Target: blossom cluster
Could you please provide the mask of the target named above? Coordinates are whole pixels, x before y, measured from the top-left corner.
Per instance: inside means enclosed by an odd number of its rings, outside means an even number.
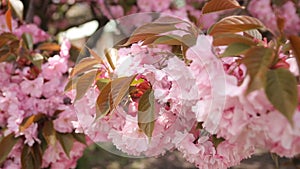
[[[74,129],[71,121],[76,120],[77,118],[70,100],[64,93],[64,88],[67,78],[66,74],[70,64],[69,57],[70,41],[64,40],[61,45],[58,53],[54,54],[44,61],[40,68],[37,67],[24,58],[18,58],[14,61],[0,63],[0,83],[1,87],[0,92],[0,137],[4,140],[11,135],[18,140],[9,153],[7,157],[0,157],[5,159],[0,165],[0,168],[21,168],[23,155],[26,146],[37,150],[44,145],[47,138],[44,134],[42,129],[46,125],[42,121],[48,121],[52,123],[53,127],[51,132],[64,134],[67,133],[72,133]],[[42,150],[42,154],[40,157],[42,160],[41,167],[46,168],[75,168],[77,159],[82,155],[85,145],[75,140],[74,144],[70,151],[68,157],[59,141],[54,139],[53,142],[49,142]],[[31,35],[35,44],[49,40],[50,36],[45,32],[33,24],[28,24],[18,25],[16,20],[12,20],[12,33],[20,38],[25,32]],[[1,15],[1,26],[0,33],[7,33],[9,30],[5,21],[5,16]],[[41,117],[40,120],[29,121],[30,117]],[[39,50],[32,50],[31,53],[39,53]],[[5,147],[10,145],[1,145]]]
[[[106,116],[99,119],[95,116],[96,108],[96,100],[100,90],[96,87],[92,87],[82,99],[75,102],[75,110],[78,115],[78,121],[74,123],[78,132],[83,132],[96,142],[111,142],[120,150],[130,155],[139,156],[155,156],[162,155],[168,150],[176,149],[183,153],[183,157],[188,161],[195,164],[199,168],[203,169],[218,168],[225,168],[239,164],[242,159],[248,158],[255,153],[255,149],[264,149],[282,156],[291,157],[300,153],[298,142],[300,138],[300,127],[297,123],[300,113],[299,109],[295,112],[293,120],[294,126],[279,112],[270,103],[261,89],[245,95],[249,79],[246,75],[246,69],[244,65],[236,66],[235,58],[228,58],[218,59],[212,51],[212,37],[204,35],[199,35],[195,46],[190,47],[187,51],[186,58],[192,62],[187,66],[184,61],[173,54],[168,46],[161,45],[153,48],[137,43],[128,48],[122,48],[118,50],[118,58],[115,64],[116,68],[113,73],[115,77],[125,77],[137,74],[136,79],[144,79],[141,83],[136,86],[142,94],[151,86],[154,93],[155,103],[154,110],[155,118],[153,134],[150,139],[140,128],[138,124],[138,101],[139,95],[132,95],[129,101],[121,104]],[[295,59],[287,59],[286,63],[291,72],[298,73],[293,67],[297,67]],[[108,78],[107,75],[100,78]],[[221,140],[218,144],[216,140]]]

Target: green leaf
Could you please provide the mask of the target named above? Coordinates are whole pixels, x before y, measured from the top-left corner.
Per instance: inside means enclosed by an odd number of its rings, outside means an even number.
[[[24,33],[22,36],[22,38],[24,41],[26,45],[27,49],[32,50],[33,48],[33,40],[32,35],[28,33]]]
[[[141,97],[139,101],[138,108],[138,125],[141,130],[145,133],[147,137],[151,138],[154,128],[155,118],[155,114],[154,109],[155,111],[154,101],[155,103],[154,93],[152,89],[148,89]]]
[[[56,132],[56,136],[58,139],[58,140],[60,143],[66,155],[70,158],[70,152],[73,146],[74,140],[74,139],[71,133],[62,133]]]
[[[267,82],[265,87],[265,91],[267,96],[269,100],[277,110],[281,112],[288,120],[293,126],[293,116],[296,110],[298,103],[298,94],[297,83],[296,79],[292,73],[288,70],[280,68],[279,69],[271,70],[267,72]]]
[[[242,15],[234,15],[236,16],[231,16],[224,18],[215,24],[210,28],[208,33],[211,35],[221,34],[226,33],[234,33],[241,32],[253,29],[257,29],[264,28],[264,26],[261,21],[253,17]]]
[[[242,43],[233,43],[229,45],[224,52],[224,53],[221,54],[222,57],[234,56],[238,56],[246,52],[245,51],[250,48],[250,46],[246,44]]]
[[[202,9],[202,13],[204,14],[214,12],[225,10],[238,8],[242,8],[241,7],[237,1],[235,0],[212,0],[208,2],[207,2]]]
[[[134,79],[130,85],[131,86],[135,86],[144,82],[145,80],[141,78],[140,79],[136,80],[138,79]]]
[[[257,40],[262,40],[263,38],[261,33],[256,29],[250,29],[252,30],[248,30],[244,32],[244,36],[248,36],[252,38],[259,39]]]
[[[265,86],[266,80],[266,74],[273,61],[275,57],[275,54],[273,49],[262,47],[252,47],[252,48],[248,50],[245,54],[245,56],[242,60],[243,64],[244,63],[247,68],[247,73],[250,77],[250,81],[248,85],[247,92],[247,94],[257,89],[259,89]]]
[[[74,138],[74,139],[83,144],[87,145],[86,141],[86,137],[85,134],[81,133],[77,133],[73,132],[72,134]]]
[[[76,84],[76,96],[75,101],[81,99],[85,94],[89,88],[94,82],[97,74],[97,70],[92,70],[88,72],[87,72],[81,76],[79,78]]]
[[[3,138],[0,142],[0,165],[4,162],[12,149],[19,139],[20,138],[15,138],[15,135],[12,133],[8,135]]]
[[[215,148],[217,148],[219,144],[223,142],[224,140],[225,142],[225,139],[221,137],[219,138],[218,139],[216,135],[212,135],[212,143],[213,143]]]
[[[56,132],[53,126],[53,122],[51,121],[45,121],[42,131],[42,134],[46,141],[48,145],[52,146],[56,144]]]
[[[44,60],[44,57],[39,53],[37,53],[32,56],[31,61],[34,65],[40,69],[41,69],[42,64]]]

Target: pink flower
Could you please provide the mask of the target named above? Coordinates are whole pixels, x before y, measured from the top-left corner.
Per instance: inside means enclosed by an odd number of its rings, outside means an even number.
[[[68,67],[66,58],[63,58],[58,55],[56,55],[48,59],[48,62],[42,66],[42,74],[44,78],[49,79],[55,78],[60,76],[67,71]]]
[[[152,10],[152,5],[153,1],[145,0],[137,0],[137,5],[141,10],[143,12],[151,12]]]
[[[20,135],[24,135],[25,136],[25,140],[24,143],[30,145],[28,146],[32,146],[35,142],[41,143],[42,142],[38,139],[37,134],[38,134],[37,127],[38,127],[37,123],[34,123],[31,125],[26,129],[22,132],[21,131]]]
[[[44,80],[42,77],[39,77],[33,80],[28,80],[26,79],[20,84],[22,92],[33,97],[37,97],[37,98],[41,97],[42,93],[42,91]]]
[[[76,115],[74,112],[74,110],[67,107],[66,108],[63,112],[59,114],[58,118],[53,121],[54,126],[55,130],[64,133],[69,133],[73,131],[73,127],[72,122],[73,121],[77,120]]]
[[[33,24],[28,24],[26,25],[22,25],[14,31],[15,34],[20,37],[25,33],[29,33],[31,36],[32,34],[33,42],[36,43],[40,42],[45,41],[51,37],[45,32],[39,28],[38,27],[37,25]]]

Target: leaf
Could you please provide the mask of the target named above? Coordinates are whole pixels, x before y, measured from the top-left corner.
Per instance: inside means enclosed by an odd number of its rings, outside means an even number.
[[[254,40],[247,37],[241,35],[228,33],[229,34],[224,34],[214,35],[213,38],[213,45],[216,46],[223,46],[230,45],[232,43],[242,43],[251,46],[257,44],[253,41]]]
[[[142,78],[138,79],[134,79],[130,85],[131,86],[135,86],[144,82],[145,80]]]
[[[12,31],[12,18],[11,9],[10,5],[8,5],[8,9],[5,14],[6,24],[8,28],[10,31],[11,33]]]
[[[250,29],[252,30],[248,30],[244,32],[244,36],[249,36],[247,37],[258,39],[258,40],[262,40],[263,38],[261,33],[256,29]]]
[[[132,34],[126,43],[121,46],[127,46],[133,43],[139,42],[151,37],[154,36],[164,33],[176,30],[178,29],[174,26],[176,25],[171,23],[162,24],[162,22],[158,23],[153,22],[144,25],[136,29]]]
[[[26,129],[32,124],[36,122],[45,117],[45,115],[40,113],[39,114],[33,115],[27,118],[25,118],[19,128],[19,131],[22,132]]]
[[[100,92],[110,81],[109,79],[100,79],[96,81],[97,88],[98,88]]]
[[[218,22],[211,27],[208,33],[211,35],[213,35],[225,33],[234,33],[241,32],[249,30],[254,29],[264,28],[264,25],[257,19],[253,17],[242,15],[240,16],[230,16],[223,19]]]
[[[291,46],[292,49],[294,53],[294,58],[295,56],[298,65],[299,71],[299,75],[300,73],[300,47],[299,49],[300,43],[300,37],[295,35],[293,35],[289,37],[290,42]]]
[[[14,34],[5,32],[5,33],[0,34],[0,48],[2,48],[4,46],[9,44],[14,41],[18,41],[18,39]]]
[[[242,43],[233,43],[229,45],[224,52],[224,53],[221,54],[222,57],[234,56],[238,56],[246,52],[245,51],[250,48],[250,46],[246,44]]]
[[[285,25],[285,19],[282,17],[277,16],[276,21],[278,29],[280,33],[283,33]]]
[[[115,67],[113,63],[112,58],[116,58],[115,59],[119,56],[117,56],[118,51],[116,49],[112,48],[109,49],[107,48],[104,49],[105,55],[105,56],[109,64],[113,71],[114,69],[115,71]]]
[[[22,2],[23,1],[17,0],[10,0],[9,2],[13,10],[17,16],[21,21],[23,20],[23,16],[24,6]]]
[[[79,78],[76,84],[76,96],[75,101],[81,99],[85,94],[89,88],[94,82],[97,74],[97,70],[92,70],[88,72],[87,72],[81,76]]]
[[[155,115],[154,108],[154,104],[155,100],[154,99],[154,93],[152,89],[148,89],[141,97],[139,101],[138,108],[138,125],[139,127],[147,137],[151,138],[154,129]]]
[[[86,57],[88,58],[84,58],[77,64],[75,66],[72,70],[70,74],[71,74],[71,77],[73,77],[81,74],[86,72],[87,71],[94,69],[95,69],[100,66],[100,65],[97,59],[92,57]]]
[[[55,51],[60,51],[60,45],[56,44],[57,43],[46,42],[44,43],[43,43],[39,45],[38,45],[37,49],[40,50]]]
[[[27,144],[23,147],[21,155],[21,161],[22,169],[40,169],[42,164],[42,150],[40,145],[36,143],[31,147],[27,145]]]
[[[112,88],[111,93],[113,101],[113,108],[117,107],[120,103],[124,97],[129,91],[130,84],[131,84],[134,79],[135,79],[136,75],[133,75],[128,77],[124,77],[118,78],[116,79],[111,82],[111,86]]]
[[[267,72],[267,82],[265,87],[265,91],[267,96],[269,100],[275,108],[279,111],[287,118],[289,122],[293,125],[293,116],[296,110],[298,103],[298,96],[297,83],[296,79],[292,73],[288,70],[280,68],[278,69],[271,70]]]
[[[217,148],[219,144],[223,142],[224,140],[225,142],[225,139],[221,137],[222,138],[217,138],[217,136],[216,135],[212,135],[212,143],[213,143],[215,148]]]
[[[42,131],[42,134],[46,141],[48,145],[52,146],[55,145],[56,141],[56,132],[53,126],[53,122],[51,121],[45,121]]]
[[[15,138],[15,135],[12,133],[8,135],[3,138],[0,142],[0,165],[4,162],[14,146],[17,142],[18,142],[19,138]]]
[[[132,75],[134,76],[127,77],[123,77],[115,79],[106,84],[101,91],[97,99],[97,110],[96,114],[97,118],[100,117],[100,118],[106,115],[116,107],[118,106],[123,99],[128,92],[129,94],[129,89],[130,85],[136,76],[137,75]]]
[[[202,13],[204,14],[214,12],[230,9],[241,8],[241,7],[237,1],[235,0],[212,0],[208,2],[207,2],[202,9]]]
[[[90,52],[91,56],[94,56],[92,57],[98,61],[98,63],[104,64],[103,60],[102,59],[96,52],[91,49],[87,47],[88,51]]]
[[[79,77],[77,77],[69,79],[64,89],[65,92],[69,91],[76,88],[77,80],[78,82]]]
[[[178,17],[167,16],[163,16],[161,17],[160,17],[154,21],[153,22],[153,23],[165,25],[171,24],[176,25],[174,24],[185,23],[183,22],[187,23],[187,22],[183,20],[178,18]]]
[[[68,158],[69,157],[70,159],[70,152],[72,149],[74,141],[74,139],[71,133],[62,133],[56,132],[56,136],[58,139],[64,151]]]
[[[23,35],[22,33],[22,38],[24,41],[26,45],[27,49],[32,50],[33,48],[33,40],[32,35],[28,33],[24,33]]]
[[[83,144],[87,145],[86,141],[86,137],[85,134],[81,133],[77,133],[73,132],[72,134],[74,138],[74,139]]]
[[[248,85],[247,92],[248,93],[249,93],[264,86],[265,86],[266,80],[266,74],[274,59],[275,55],[273,50],[269,48],[259,47],[252,47],[252,48],[248,50],[245,54],[245,56],[242,60],[243,64],[244,63],[247,68],[247,73],[250,77],[250,81]]]
[[[44,60],[44,57],[39,53],[37,53],[33,55],[31,59],[33,59],[31,61],[34,65],[40,69],[41,69],[42,64]]]
[[[96,118],[101,118],[107,115],[109,112],[111,108],[110,108],[112,104],[111,105],[112,100],[111,93],[111,82],[110,82],[106,84],[100,92],[100,93],[97,98],[96,103]]]

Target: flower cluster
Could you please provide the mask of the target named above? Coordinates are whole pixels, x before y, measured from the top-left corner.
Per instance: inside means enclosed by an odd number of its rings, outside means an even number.
[[[82,155],[85,145],[77,141],[70,141],[66,143],[71,145],[70,150],[65,151],[65,145],[58,139],[63,139],[69,135],[74,135],[72,121],[77,119],[74,109],[68,97],[64,93],[64,87],[66,82],[69,62],[69,53],[70,45],[69,41],[65,40],[61,44],[59,53],[52,53],[48,59],[42,59],[40,67],[36,66],[28,59],[30,55],[23,57],[17,57],[16,60],[0,63],[0,83],[1,87],[0,94],[0,136],[2,137],[1,146],[8,147],[12,147],[12,151],[6,150],[1,150],[9,154],[5,157],[0,157],[5,161],[1,161],[0,168],[20,168],[27,164],[30,169],[30,160],[35,160],[35,165],[38,164],[44,168],[75,168],[77,159]],[[16,21],[12,19],[13,27],[10,36],[16,36],[20,38],[26,33],[32,36],[33,44],[46,41],[50,36],[33,24],[26,24],[18,26]],[[1,23],[1,39],[8,35],[9,30],[5,23]],[[36,55],[43,51],[31,49],[30,54]],[[0,15],[1,22],[5,21],[4,15]],[[4,141],[9,139],[14,140],[9,142]],[[59,134],[60,138],[56,138]]]
[[[248,10],[250,14],[259,19],[271,30],[275,32],[276,32],[280,31],[277,29],[276,20],[279,18],[284,20],[284,29],[285,33],[290,34],[297,34],[300,30],[300,18],[296,11],[297,9],[297,4],[296,4],[291,1],[287,1],[283,4],[280,6],[275,5],[271,3],[271,0],[259,1],[261,0],[251,0],[248,6]]]
[[[246,65],[241,63],[240,58],[226,57],[220,59],[215,56],[222,47],[213,47],[213,36],[203,35],[198,35],[195,45],[189,47],[183,58],[173,53],[171,47],[167,45],[157,45],[151,46],[143,45],[143,41],[133,44],[127,48],[120,48],[116,56],[115,69],[110,69],[108,65],[104,66],[109,72],[99,74],[99,79],[111,80],[110,86],[114,86],[114,79],[136,76],[130,86],[128,96],[101,118],[97,115],[99,104],[97,97],[106,92],[105,89],[93,84],[82,99],[75,102],[75,110],[78,115],[78,121],[74,123],[78,131],[87,134],[94,142],[112,142],[120,150],[130,155],[139,156],[155,156],[162,155],[168,150],[176,149],[183,153],[183,157],[188,161],[195,164],[199,168],[203,169],[218,168],[227,168],[239,164],[242,159],[249,158],[258,149],[262,149],[287,157],[292,157],[300,153],[299,145],[297,142],[300,138],[299,127],[297,123],[300,113],[298,107],[290,121],[270,103],[264,91],[260,89],[247,94],[248,86],[250,82]],[[279,68],[284,69],[296,75],[298,72],[295,58],[289,58],[280,50],[280,59],[271,69]],[[264,41],[254,38],[253,41],[268,46]],[[143,113],[149,113],[152,117],[144,117]],[[144,105],[153,111],[144,110]],[[151,121],[143,122],[144,118]],[[148,96],[145,101],[144,95]]]

